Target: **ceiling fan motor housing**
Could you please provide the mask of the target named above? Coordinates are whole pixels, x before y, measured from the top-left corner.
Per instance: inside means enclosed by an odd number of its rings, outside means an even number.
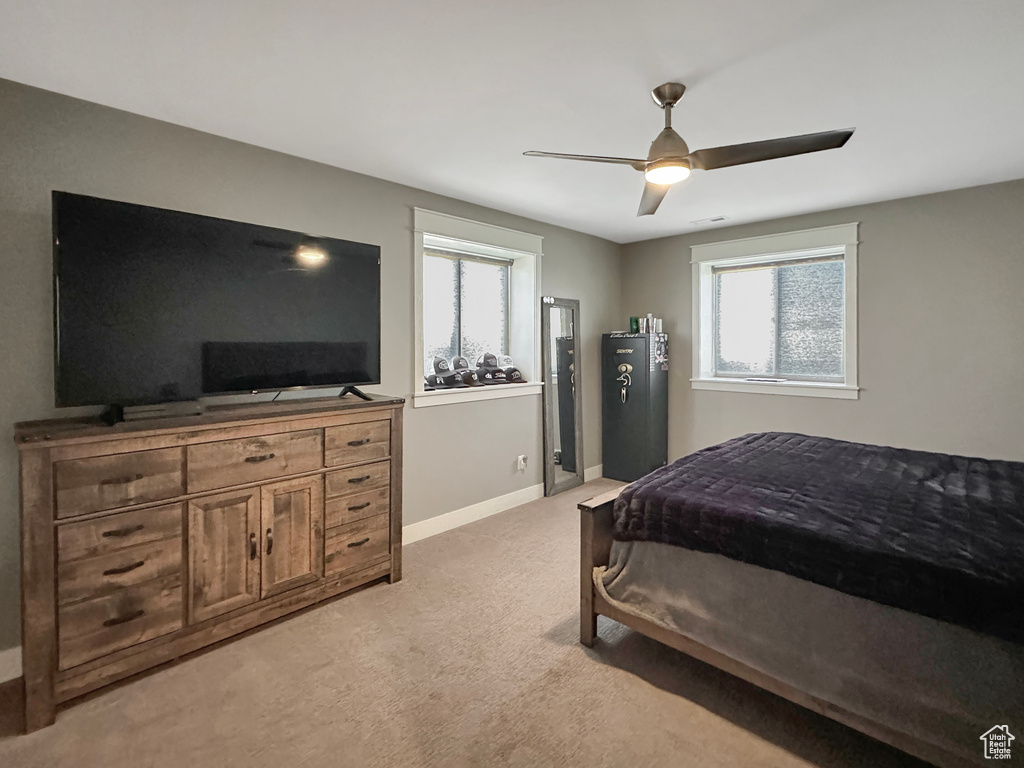
[[[660,159],[681,159],[687,157],[690,153],[688,146],[679,134],[670,127],[663,129],[652,143],[648,156],[648,162],[653,162]]]

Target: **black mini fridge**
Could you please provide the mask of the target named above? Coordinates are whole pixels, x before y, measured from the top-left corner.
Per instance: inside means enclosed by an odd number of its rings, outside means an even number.
[[[603,477],[632,482],[667,463],[668,401],[668,335],[661,333],[614,333],[602,335],[602,427]]]

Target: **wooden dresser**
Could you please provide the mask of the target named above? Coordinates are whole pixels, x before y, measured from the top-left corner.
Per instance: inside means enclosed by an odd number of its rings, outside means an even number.
[[[220,406],[200,416],[156,419],[106,426],[91,418],[16,424],[15,438],[21,453],[22,575],[22,645],[27,731],[51,724],[60,703],[375,580],[401,578],[402,399],[375,396],[370,403],[348,396],[244,406]]]

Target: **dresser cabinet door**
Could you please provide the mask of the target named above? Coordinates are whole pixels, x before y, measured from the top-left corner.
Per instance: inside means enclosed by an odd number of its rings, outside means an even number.
[[[316,580],[323,574],[322,538],[323,524],[323,477],[316,476],[262,486],[262,546],[263,556],[261,597],[267,597]]]
[[[189,616],[192,623],[199,622],[255,602],[260,596],[261,544],[260,527],[260,488],[230,492],[190,501],[188,513],[189,537]]]

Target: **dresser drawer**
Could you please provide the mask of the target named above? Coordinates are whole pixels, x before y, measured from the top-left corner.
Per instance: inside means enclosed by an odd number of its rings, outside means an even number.
[[[329,498],[348,495],[368,490],[388,487],[390,482],[390,461],[385,461],[326,473],[326,497]]]
[[[88,558],[97,558],[142,544],[163,540],[177,540],[180,544],[182,533],[183,505],[179,503],[155,508],[130,511],[82,522],[71,523],[58,526],[57,535],[58,562],[63,563]]]
[[[321,430],[302,431],[192,445],[188,447],[188,490],[192,493],[267,480],[322,468],[323,438]]]
[[[388,488],[379,488],[358,494],[331,499],[326,502],[325,517],[325,528],[329,529],[359,520],[380,515],[388,515],[390,511],[390,494]]]
[[[162,449],[55,462],[54,469],[56,500],[56,518],[64,518],[133,504],[157,501],[184,494],[182,470],[183,450],[179,448]]]
[[[159,578],[180,574],[182,565],[182,540],[180,536],[174,538],[151,542],[125,548],[103,556],[70,561],[58,562],[58,600],[61,605],[101,596],[119,589]]]
[[[124,648],[176,631],[182,627],[182,595],[180,575],[176,574],[118,590],[108,595],[62,607],[58,611],[59,669],[65,670]]]
[[[326,428],[325,433],[325,462],[327,466],[339,466],[388,458],[390,451],[390,420],[381,420]]]
[[[377,516],[331,529],[326,532],[325,547],[325,573],[330,574],[366,565],[389,554],[390,520],[388,515]]]

